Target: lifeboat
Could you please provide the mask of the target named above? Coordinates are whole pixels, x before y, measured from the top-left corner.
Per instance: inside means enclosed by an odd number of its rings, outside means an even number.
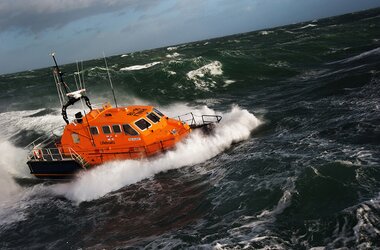
[[[54,134],[47,136],[40,137],[27,146],[29,150],[27,162],[31,174],[38,178],[45,179],[65,179],[74,177],[78,171],[85,171],[91,168],[109,161],[132,159],[140,159],[153,156],[174,148],[176,144],[184,139],[195,129],[201,128],[206,132],[210,131],[216,123],[220,122],[222,116],[212,115],[203,115],[196,117],[192,112],[175,118],[170,118],[153,106],[136,105],[119,107],[115,101],[115,108],[108,102],[98,108],[94,108],[85,94],[84,88],[71,92],[64,80],[53,53],[52,55],[55,65],[53,73],[62,107],[62,113],[63,119],[66,123],[61,136]],[[74,118],[70,121],[65,109],[79,101],[86,105],[89,110],[76,113]],[[113,91],[112,81],[111,86]]]

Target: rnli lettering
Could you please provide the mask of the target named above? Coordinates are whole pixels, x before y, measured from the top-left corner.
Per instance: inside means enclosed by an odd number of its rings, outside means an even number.
[[[111,144],[115,144],[115,142],[113,141],[101,141],[100,144],[104,145]]]
[[[126,114],[128,115],[135,116],[139,116],[147,110],[148,109],[139,108],[135,108],[130,112]]]

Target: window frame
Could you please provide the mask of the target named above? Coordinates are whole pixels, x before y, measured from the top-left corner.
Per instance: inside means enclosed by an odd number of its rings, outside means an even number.
[[[112,132],[115,134],[121,134],[123,130],[122,129],[120,124],[115,124],[111,126],[112,128]],[[119,132],[115,132],[114,127],[115,126],[117,126],[119,128]]]
[[[112,133],[111,127],[108,125],[104,125],[100,128],[102,128],[103,135],[104,134],[108,135]],[[109,133],[106,133],[104,130],[105,127],[108,127],[109,131]]]
[[[71,134],[72,139],[75,144],[80,144],[80,137],[78,133],[74,132],[72,133]]]
[[[148,120],[149,120],[155,124],[159,122],[160,122],[161,119],[162,118],[153,112],[151,112],[147,114],[147,116],[146,116]],[[148,117],[149,115],[153,115],[157,117],[159,119],[156,121],[154,121]]]
[[[134,126],[135,124],[137,128],[142,131],[148,130],[151,126],[152,127],[152,124],[147,121],[144,117],[143,117],[139,119],[134,122]],[[149,124],[150,126],[146,127],[148,128],[142,129],[136,124],[136,123],[140,121],[143,120]]]
[[[153,108],[153,111],[151,112],[153,112],[160,117],[160,118],[165,116],[162,112],[155,108]]]
[[[123,130],[125,135],[132,136],[138,136],[139,134],[139,133],[136,129],[131,126],[131,124],[125,123],[127,124],[122,124],[122,130]],[[124,128],[124,126],[128,126],[134,131],[135,131],[136,134],[134,135],[132,135],[126,132]]]
[[[90,134],[92,135],[99,135],[99,130],[97,126],[92,126],[88,129],[90,130]],[[95,128],[97,133],[95,134],[94,134],[92,130],[94,128]]]

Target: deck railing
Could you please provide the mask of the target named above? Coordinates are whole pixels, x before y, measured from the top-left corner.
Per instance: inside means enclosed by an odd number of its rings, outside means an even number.
[[[202,127],[206,125],[214,123],[218,123],[221,121],[222,117],[223,116],[215,115],[195,115],[191,112],[178,116],[177,115],[178,120],[182,122],[186,122],[191,128],[195,128]]]
[[[31,150],[31,151],[28,156],[28,161],[58,161],[71,160],[75,160],[81,164],[84,168],[87,164],[87,163],[75,150],[69,147],[61,148],[48,148],[36,147]]]

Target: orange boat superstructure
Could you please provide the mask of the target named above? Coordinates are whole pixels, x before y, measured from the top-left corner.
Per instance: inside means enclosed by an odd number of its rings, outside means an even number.
[[[62,115],[66,125],[61,136],[51,136],[39,138],[27,146],[30,150],[27,163],[32,174],[39,178],[70,178],[81,170],[85,170],[108,161],[131,159],[139,159],[152,156],[173,148],[178,142],[182,140],[195,128],[204,128],[208,130],[216,123],[220,121],[222,117],[215,115],[200,115],[201,121],[197,122],[193,114],[189,113],[176,119],[170,118],[152,106],[135,105],[122,107],[112,107],[109,103],[103,104],[101,108],[93,108],[88,97],[84,95],[85,89],[69,92],[68,87],[63,81],[62,75],[53,55],[56,65],[54,73],[59,97],[62,105]],[[69,121],[66,111],[67,107],[74,104],[81,100],[84,108],[84,102],[90,110],[76,113],[73,120]]]
[[[66,125],[60,143],[56,146],[65,154],[69,154],[69,147],[83,158],[85,162],[91,165],[96,165],[101,164],[107,161],[121,159],[133,159],[151,156],[171,148],[178,142],[191,132],[189,124],[168,117],[163,114],[152,106],[133,106],[113,108],[110,104],[106,104],[100,109],[93,109],[90,113],[83,117],[77,118],[71,123]]]

